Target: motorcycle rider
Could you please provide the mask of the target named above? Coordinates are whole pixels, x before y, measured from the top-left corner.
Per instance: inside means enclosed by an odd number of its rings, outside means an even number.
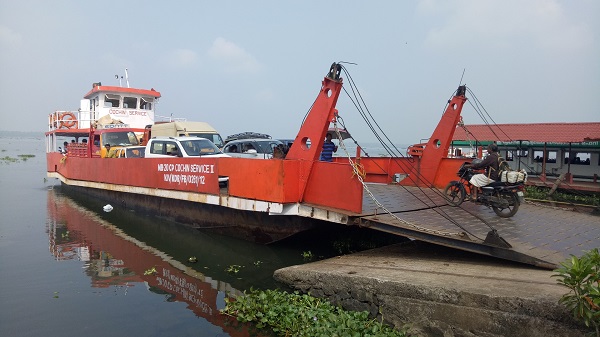
[[[472,201],[476,201],[478,196],[478,191],[480,187],[486,186],[498,180],[498,169],[499,161],[498,146],[494,143],[490,143],[487,148],[488,154],[486,158],[479,162],[471,164],[472,169],[480,169],[485,168],[485,173],[481,173],[473,175],[469,182],[475,187],[473,190]]]

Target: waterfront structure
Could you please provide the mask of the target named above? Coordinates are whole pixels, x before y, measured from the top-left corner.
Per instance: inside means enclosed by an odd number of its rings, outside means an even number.
[[[493,125],[480,124],[476,125],[459,125],[454,133],[451,150],[451,154],[469,156],[478,152],[479,147],[484,147],[491,142],[497,141],[501,154],[516,170],[525,169],[531,175],[539,176],[542,180],[548,177],[557,177],[564,173],[565,180],[571,183],[578,180],[597,182],[600,174],[600,122],[577,123],[570,122],[566,123],[497,124]]]

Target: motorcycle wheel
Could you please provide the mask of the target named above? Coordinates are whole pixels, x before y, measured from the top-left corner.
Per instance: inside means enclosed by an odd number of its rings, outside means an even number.
[[[465,190],[460,183],[456,182],[452,183],[452,182],[445,187],[444,192],[444,197],[449,205],[454,206],[458,206],[464,201],[466,194]]]
[[[511,217],[516,214],[519,208],[519,202],[516,193],[500,193],[496,196],[500,199],[502,199],[508,204],[507,207],[500,207],[496,204],[492,206],[493,211],[499,216],[503,218],[507,218]]]

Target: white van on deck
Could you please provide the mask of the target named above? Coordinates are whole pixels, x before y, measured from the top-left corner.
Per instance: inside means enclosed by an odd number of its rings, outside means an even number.
[[[219,133],[212,126],[205,122],[174,121],[176,122],[157,123],[151,126],[151,137],[178,137],[187,136],[204,138],[209,140],[215,144],[218,148],[222,148],[224,144],[223,140]]]

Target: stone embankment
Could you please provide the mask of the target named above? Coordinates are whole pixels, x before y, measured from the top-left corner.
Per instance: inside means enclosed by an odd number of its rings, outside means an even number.
[[[348,310],[367,311],[399,329],[409,329],[412,336],[442,336],[446,337],[471,336],[515,336],[532,337],[552,336],[579,337],[585,335],[584,327],[576,323],[570,314],[557,300],[569,290],[557,284],[552,271],[538,269],[533,267],[423,243],[411,242],[386,247],[278,270],[274,274],[275,279],[293,288],[317,297],[324,297]]]

